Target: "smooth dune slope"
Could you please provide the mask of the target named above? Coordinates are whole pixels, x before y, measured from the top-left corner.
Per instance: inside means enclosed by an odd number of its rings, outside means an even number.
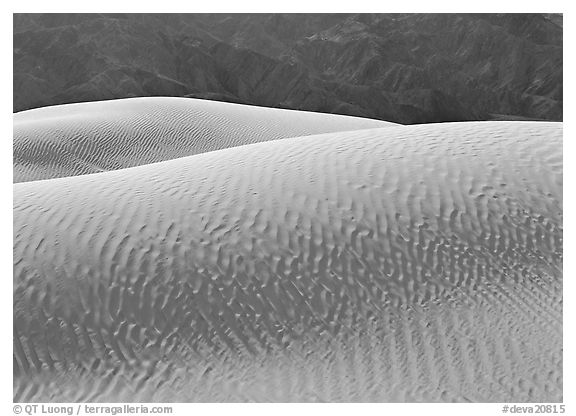
[[[269,140],[323,133],[392,126],[397,124],[376,120],[346,116],[259,107],[185,98],[155,97],[147,97],[54,106],[26,111],[14,114],[14,155],[13,174],[15,183],[113,170],[172,159],[224,148]]]
[[[556,123],[516,122],[474,122],[371,129],[265,142],[121,170],[14,185],[14,401],[439,401],[554,402],[562,400],[562,124]]]

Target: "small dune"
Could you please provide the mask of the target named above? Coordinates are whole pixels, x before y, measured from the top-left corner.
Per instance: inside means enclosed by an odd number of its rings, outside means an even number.
[[[362,118],[309,112],[267,108],[195,99],[164,97],[126,99],[62,105],[24,111],[14,114],[14,183],[115,170],[178,158],[215,150],[264,141],[324,133],[390,126],[398,126],[394,123]]]
[[[35,110],[15,115],[15,181],[14,197],[14,401],[52,401],[177,401],[410,401],[556,402],[562,400],[562,123],[537,122],[475,122],[401,126],[376,121],[181,99],[138,99],[75,105]]]

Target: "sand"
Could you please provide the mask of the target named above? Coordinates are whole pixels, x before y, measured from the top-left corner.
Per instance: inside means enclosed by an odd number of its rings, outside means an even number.
[[[539,122],[469,122],[369,129],[263,142],[114,171],[14,184],[14,401],[435,401],[562,402],[562,124]]]
[[[323,133],[364,129],[398,125],[393,123],[363,118],[259,107],[195,99],[164,97],[145,97],[54,106],[19,112],[14,115],[14,162],[13,174],[15,183],[107,171],[147,164],[250,143]]]

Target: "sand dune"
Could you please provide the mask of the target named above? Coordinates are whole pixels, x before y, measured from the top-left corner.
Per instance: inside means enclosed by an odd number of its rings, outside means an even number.
[[[390,126],[398,126],[393,123],[362,118],[298,111],[266,108],[194,99],[161,97],[153,98],[147,97],[54,106],[21,112],[14,115],[14,182],[20,182],[100,172],[147,164],[240,145],[270,140],[323,133]]]
[[[121,170],[14,185],[14,400],[19,401],[421,401],[524,401],[553,402],[562,400],[562,128],[560,123],[514,122],[480,122],[381,128],[264,142]]]

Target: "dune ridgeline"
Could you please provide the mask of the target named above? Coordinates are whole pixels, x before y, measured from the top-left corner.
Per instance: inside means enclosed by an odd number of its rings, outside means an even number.
[[[404,126],[375,120],[175,98],[142,98],[48,107],[14,114],[14,401],[44,401],[435,401],[554,402],[562,400],[562,123],[547,122],[467,122]]]

